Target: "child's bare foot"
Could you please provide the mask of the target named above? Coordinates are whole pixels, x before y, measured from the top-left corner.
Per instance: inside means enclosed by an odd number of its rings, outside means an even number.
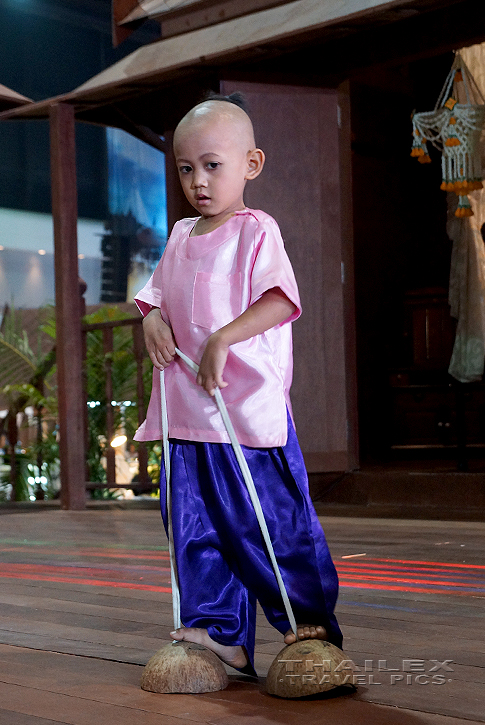
[[[313,639],[327,640],[327,633],[325,627],[318,625],[297,625],[298,640]],[[297,641],[294,633],[290,629],[284,637],[284,642],[289,645]]]
[[[241,669],[248,665],[248,660],[246,655],[242,646],[225,646],[218,643],[211,639],[206,629],[200,628],[183,628],[183,627],[169,633],[176,641],[186,641],[200,644],[212,651],[226,664],[237,669]]]

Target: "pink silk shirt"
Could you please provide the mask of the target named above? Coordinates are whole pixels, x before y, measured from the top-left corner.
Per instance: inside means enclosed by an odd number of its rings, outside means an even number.
[[[162,257],[150,280],[134,299],[144,316],[153,307],[160,307],[162,319],[172,328],[178,349],[199,364],[209,335],[239,316],[267,290],[278,286],[298,308],[285,322],[259,335],[231,346],[223,376],[228,385],[222,393],[239,442],[249,447],[275,447],[285,445],[287,437],[286,405],[291,413],[289,394],[292,377],[292,347],[291,322],[301,314],[300,300],[294,275],[277,223],[265,212],[247,209],[238,212],[220,227],[207,234],[190,237],[197,218],[183,219],[175,224]],[[165,371],[165,379],[170,438],[209,442],[230,442],[215,402],[195,381],[195,373],[177,356]],[[135,435],[135,440],[153,440],[161,438],[160,385],[159,371],[154,369],[153,386],[146,419]]]

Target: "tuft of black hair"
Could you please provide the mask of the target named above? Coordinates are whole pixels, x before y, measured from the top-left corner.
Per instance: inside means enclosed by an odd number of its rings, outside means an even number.
[[[236,91],[228,95],[217,94],[212,92],[207,93],[206,97],[202,100],[207,101],[222,101],[229,102],[239,107],[248,114],[249,112],[249,108],[247,100],[241,92]]]

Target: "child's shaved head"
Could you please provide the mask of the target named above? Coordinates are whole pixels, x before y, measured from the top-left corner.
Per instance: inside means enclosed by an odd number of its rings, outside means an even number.
[[[246,182],[257,177],[264,166],[264,152],[256,148],[252,123],[246,112],[228,98],[220,97],[207,99],[190,110],[182,119],[175,130],[173,142],[175,159],[182,187],[187,199],[203,218],[197,222],[197,230],[200,234],[207,233],[223,223],[235,213],[245,208],[243,197]]]
[[[231,133],[235,142],[242,147],[241,149],[245,154],[256,147],[253,126],[248,114],[240,106],[229,100],[218,97],[213,99],[209,99],[193,107],[182,119],[175,130],[174,139],[174,147],[178,141],[188,133],[196,132],[210,125],[217,125],[224,129],[226,133]]]

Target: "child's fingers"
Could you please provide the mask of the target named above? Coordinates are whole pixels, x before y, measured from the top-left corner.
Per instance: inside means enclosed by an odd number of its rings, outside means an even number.
[[[211,396],[215,396],[215,390],[218,386],[220,389],[227,387],[228,383],[223,380],[221,376],[219,384],[216,377],[210,376],[205,376],[199,373],[196,379],[197,384],[204,388]]]
[[[199,372],[196,379],[197,384],[204,388],[211,396],[214,395],[215,388],[216,384],[212,376],[206,376]]]
[[[175,342],[172,340],[164,344],[160,345],[161,350],[165,349],[167,354],[169,355],[172,360],[176,356],[176,351]]]
[[[223,380],[222,374],[216,374],[214,377],[214,381],[216,386],[222,389],[223,388],[227,387],[228,384]]]
[[[158,350],[160,358],[161,356],[160,362],[164,361],[167,365],[171,363],[175,356],[175,348],[173,348],[173,354],[167,346],[163,347],[160,347]]]
[[[154,367],[158,369],[158,370],[162,370],[163,368],[162,364],[158,361],[156,354],[153,352],[149,352],[149,357]]]
[[[149,351],[149,356],[153,364],[157,369],[162,370],[166,367],[171,363],[175,356],[170,353],[167,348],[161,349],[155,348]]]

